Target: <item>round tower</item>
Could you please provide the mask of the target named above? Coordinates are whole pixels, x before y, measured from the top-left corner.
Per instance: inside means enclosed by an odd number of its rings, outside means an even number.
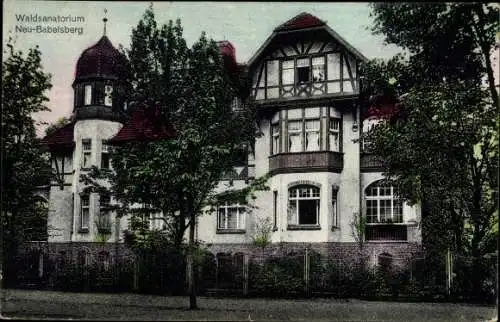
[[[84,50],[77,61],[74,81],[72,85],[74,92],[74,100],[73,117],[75,121],[73,135],[75,146],[73,162],[74,173],[72,187],[72,191],[74,195],[73,223],[71,241],[86,242],[94,241],[98,233],[106,231],[106,241],[116,241],[119,233],[113,229],[112,219],[106,210],[110,201],[110,195],[100,195],[96,193],[87,193],[84,189],[84,185],[79,179],[80,175],[94,166],[103,169],[112,167],[108,151],[108,141],[116,135],[122,127],[126,118],[125,109],[126,100],[123,94],[126,90],[127,73],[130,69],[127,58],[114,47],[106,35],[106,18],[104,18],[104,33],[97,43]]]

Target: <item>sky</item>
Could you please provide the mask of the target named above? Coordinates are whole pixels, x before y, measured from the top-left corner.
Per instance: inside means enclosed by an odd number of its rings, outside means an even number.
[[[131,32],[149,6],[149,2],[117,1],[110,2],[100,1],[46,1],[4,0],[3,21],[3,42],[4,48],[9,36],[15,40],[15,48],[24,52],[38,44],[42,54],[42,63],[44,71],[52,75],[52,89],[47,93],[50,112],[41,112],[34,116],[35,120],[52,123],[62,116],[70,116],[73,108],[73,91],[71,85],[74,79],[76,62],[83,51],[97,42],[103,34],[103,16],[108,18],[106,34],[116,48],[121,43],[125,48],[129,48]],[[201,2],[163,1],[152,3],[157,23],[161,25],[175,19],[180,18],[184,29],[184,36],[189,46],[198,39],[202,31],[215,40],[228,40],[235,46],[237,62],[243,63],[247,62],[277,26],[302,12],[307,12],[325,21],[328,25],[368,58],[389,58],[401,51],[398,47],[384,45],[383,36],[373,35],[369,29],[371,22],[369,3],[339,2]],[[60,16],[59,21],[51,22],[29,22],[24,18],[30,16]],[[66,32],[48,32],[47,26]],[[45,126],[38,127],[38,136],[43,135]]]

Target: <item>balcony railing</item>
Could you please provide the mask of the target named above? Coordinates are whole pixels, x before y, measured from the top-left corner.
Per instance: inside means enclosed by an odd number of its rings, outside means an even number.
[[[407,225],[403,224],[367,224],[365,231],[365,241],[407,241],[408,237],[408,229]]]
[[[374,171],[379,172],[383,171],[383,164],[380,159],[376,155],[368,153],[363,152],[360,156],[360,170],[363,172],[372,172]]]
[[[287,153],[282,153],[274,155],[269,158],[269,170],[272,174],[283,173],[305,172],[316,171],[326,171],[340,173],[343,168],[343,153],[328,151],[315,151],[313,152]]]

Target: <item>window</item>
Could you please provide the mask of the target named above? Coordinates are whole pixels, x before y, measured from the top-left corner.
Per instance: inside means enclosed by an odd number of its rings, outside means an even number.
[[[339,152],[340,150],[340,119],[330,119],[329,126],[329,134],[330,150],[333,151]]]
[[[271,125],[272,139],[272,154],[275,154],[279,153],[279,137],[280,139],[279,132],[279,124],[277,123]]]
[[[282,62],[282,84],[285,85],[292,85],[295,83],[294,60],[287,60]]]
[[[332,186],[332,226],[334,227],[338,227],[338,186]]]
[[[89,215],[90,217],[89,210],[89,195],[82,195],[80,199],[80,229],[83,230],[88,230],[89,228]]]
[[[245,229],[245,208],[239,205],[230,205],[226,203],[226,204],[218,207],[218,229],[222,230],[227,229]]]
[[[324,81],[325,79],[325,57],[323,56],[321,57],[314,57],[312,60],[312,69],[313,81],[316,82]]]
[[[91,163],[91,140],[89,139],[85,139],[83,140],[82,141],[82,168],[84,168],[85,169],[90,167]]]
[[[309,58],[305,58],[301,59],[297,59],[297,68],[298,80],[297,78],[298,83],[303,83],[310,82],[310,62]]]
[[[92,86],[90,85],[85,85],[84,88],[84,105],[91,105],[92,101],[91,102],[92,96]]]
[[[110,167],[109,147],[103,140],[102,144],[101,157],[101,168],[104,169],[109,169]]]
[[[112,99],[113,87],[110,85],[105,85],[105,89],[104,105],[107,106],[112,106]]]
[[[102,194],[100,197],[100,209],[98,221],[97,223],[98,229],[101,232],[110,232],[111,228],[110,217],[110,213],[111,199],[109,194]]]
[[[396,196],[394,187],[390,186],[382,185],[380,180],[365,189],[366,205],[366,209],[367,223],[403,223],[402,200],[396,197]]]
[[[277,191],[273,191],[273,229],[277,229],[277,207],[278,197],[278,193]]]
[[[288,212],[289,224],[296,225],[319,225],[319,215],[320,193],[320,189],[313,186],[304,185],[295,187],[289,189],[289,201]]]
[[[305,127],[306,135],[306,151],[316,151],[320,150],[319,140],[320,122],[319,120],[306,120],[306,129]]]
[[[288,130],[289,152],[301,152],[302,150],[302,121],[289,121],[288,124]]]

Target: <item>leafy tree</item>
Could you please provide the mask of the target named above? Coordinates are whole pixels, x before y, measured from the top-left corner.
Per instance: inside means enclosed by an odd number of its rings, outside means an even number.
[[[70,117],[63,117],[65,116],[58,118],[54,123],[50,124],[49,125],[45,130],[45,136],[49,135],[53,133],[60,128],[61,128],[67,125],[72,121]]]
[[[232,168],[239,151],[250,149],[256,135],[255,110],[250,104],[245,109],[235,110],[230,107],[234,98],[240,96],[241,78],[228,72],[214,40],[208,40],[204,33],[189,49],[184,40],[180,20],[158,27],[151,6],[133,31],[130,50],[126,51],[131,65],[131,76],[129,80],[132,105],[144,107],[148,115],[154,115],[154,127],[160,131],[167,123],[172,125],[176,133],[174,137],[165,139],[152,137],[146,141],[130,142],[116,147],[111,155],[113,172],[94,171],[82,178],[94,190],[107,189],[105,184],[99,184],[99,179],[106,178],[110,184],[109,188],[119,203],[117,211],[120,215],[129,214],[141,218],[150,214],[161,213],[165,216],[165,223],[175,245],[182,245],[185,233],[189,228],[188,257],[190,308],[196,308],[193,262],[195,239],[196,219],[208,208],[225,201],[235,201],[246,204],[255,191],[265,189],[266,177],[255,179],[242,189],[234,189],[218,194],[214,192],[224,173]],[[145,237],[146,228],[142,226],[142,233],[135,238]]]
[[[48,100],[44,93],[52,87],[50,82],[51,76],[43,71],[41,64],[41,53],[37,47],[30,49],[26,55],[14,49],[14,43],[9,39],[4,52],[2,79],[2,127],[1,144],[2,148],[1,159],[1,174],[2,196],[1,200],[2,240],[2,266],[12,261],[21,242],[32,239],[32,233],[25,223],[36,221],[33,217],[38,213],[35,201],[35,194],[36,186],[48,180],[50,173],[49,163],[36,138],[35,123],[32,117],[33,113],[49,110],[45,105]]]
[[[383,161],[387,179],[400,189],[402,197],[411,203],[423,201],[423,235],[428,246],[439,250],[448,247],[469,254],[478,259],[485,254],[495,249],[495,218],[498,214],[498,118],[498,94],[495,90],[490,55],[494,47],[494,34],[498,27],[498,8],[484,3],[424,4],[400,4],[376,3],[371,6],[375,19],[374,32],[385,34],[387,42],[401,46],[409,52],[409,59],[397,56],[387,62],[373,61],[365,66],[365,98],[372,112],[388,120],[376,127],[368,135],[373,153],[379,155]],[[478,275],[475,282],[477,288],[481,282]]]

